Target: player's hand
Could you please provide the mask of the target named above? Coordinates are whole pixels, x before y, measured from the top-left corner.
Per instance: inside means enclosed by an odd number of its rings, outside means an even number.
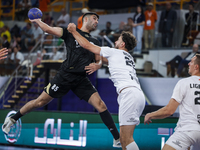
[[[73,23],[69,23],[68,26],[68,28],[67,28],[70,33],[77,31],[76,30],[76,25]]]
[[[85,66],[86,73],[90,75],[91,74],[97,70],[99,69],[99,64],[95,63],[92,63],[87,66]]]
[[[7,56],[6,56],[8,53],[8,49],[6,48],[4,48],[0,50],[0,60],[7,58]]]
[[[147,124],[152,123],[150,113],[149,113],[145,115],[144,124]]]
[[[42,20],[41,19],[42,18],[37,19],[31,19],[33,20],[29,19],[30,22],[34,23],[35,22],[36,23]]]

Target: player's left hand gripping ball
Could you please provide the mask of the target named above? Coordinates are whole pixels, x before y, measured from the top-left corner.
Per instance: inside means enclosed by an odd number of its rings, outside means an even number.
[[[34,19],[38,19],[42,18],[42,14],[43,15],[40,9],[36,8],[31,8],[28,13],[28,15],[29,19],[33,20]]]

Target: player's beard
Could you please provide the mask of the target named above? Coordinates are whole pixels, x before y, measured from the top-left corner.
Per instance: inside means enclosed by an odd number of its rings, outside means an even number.
[[[87,28],[90,32],[96,30],[96,29],[98,25],[98,24],[93,23],[89,21],[87,27]]]

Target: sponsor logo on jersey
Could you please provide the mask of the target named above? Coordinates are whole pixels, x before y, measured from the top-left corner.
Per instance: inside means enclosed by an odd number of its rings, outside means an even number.
[[[7,134],[4,134],[6,141],[13,144],[13,143],[17,142],[17,141],[19,138],[21,133],[22,125],[21,119],[18,119],[15,124],[11,126],[10,132],[6,135]],[[10,116],[12,116],[17,112],[15,111],[11,111],[7,114],[6,118]]]
[[[178,146],[182,148],[183,147],[179,144],[181,144],[180,141],[176,140],[177,141],[173,141],[171,142]]]

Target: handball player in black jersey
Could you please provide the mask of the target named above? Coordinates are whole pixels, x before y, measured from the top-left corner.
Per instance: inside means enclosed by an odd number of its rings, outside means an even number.
[[[96,68],[101,67],[101,63],[92,63],[96,61],[96,62],[100,61],[100,55],[95,55],[87,50],[82,48],[79,44],[75,39],[72,34],[68,32],[67,28],[55,27],[51,27],[46,24],[39,19],[29,20],[38,24],[42,30],[50,34],[54,35],[63,39],[66,45],[67,53],[67,58],[62,64],[58,72],[53,79],[44,89],[44,90],[38,98],[30,101],[23,106],[15,115],[11,117],[6,119],[2,128],[3,132],[7,134],[10,130],[10,127],[21,117],[31,111],[37,108],[42,107],[46,105],[54,99],[52,98],[58,98],[63,96],[68,93],[69,90],[72,90],[79,98],[84,100],[93,106],[99,113],[103,122],[108,128],[114,138],[113,147],[121,147],[119,137],[119,133],[111,116],[104,102],[103,102],[94,86],[91,83],[87,77],[85,67],[88,67],[87,73],[91,73],[95,70],[94,67]],[[83,25],[81,29],[77,29],[79,33],[92,43],[96,45],[100,45],[99,44],[98,40],[92,37],[89,33],[95,30],[98,24],[99,17],[96,13],[92,12],[88,12],[83,15]],[[94,64],[96,65],[89,65]]]

